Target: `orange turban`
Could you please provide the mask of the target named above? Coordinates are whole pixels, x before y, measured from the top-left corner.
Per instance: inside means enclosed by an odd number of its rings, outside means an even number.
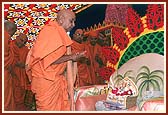
[[[83,30],[82,29],[78,29],[74,32],[79,34],[82,35],[83,34]]]
[[[90,37],[96,37],[97,39],[98,35],[98,32],[96,31],[90,31],[89,34]]]

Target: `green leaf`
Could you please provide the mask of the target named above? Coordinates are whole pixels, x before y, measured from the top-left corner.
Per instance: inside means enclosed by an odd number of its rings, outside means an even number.
[[[133,73],[133,70],[131,70],[127,71],[124,75],[124,79],[127,75],[128,76]]]
[[[156,81],[158,80],[152,80],[154,79],[150,80],[150,82],[152,85],[155,91],[157,88],[160,92],[160,86],[158,82]]]
[[[148,74],[150,73],[150,71],[148,67],[146,66],[142,66],[139,70],[139,72],[144,72]]]
[[[148,74],[146,73],[139,73],[136,78],[136,83],[140,80],[142,79],[147,80],[148,80]]]
[[[165,77],[164,76],[164,71],[160,70],[154,70],[156,71],[152,71],[151,74],[152,75],[156,75]]]
[[[149,79],[153,79],[160,80],[163,85],[164,83],[163,79],[159,76],[155,75],[153,75],[149,77],[151,78]]]
[[[138,88],[139,94],[141,98],[142,96],[142,94],[143,90],[147,90],[145,89],[147,86],[147,82],[149,81],[145,81],[141,82],[141,83]],[[146,86],[146,87],[145,88],[145,86]]]

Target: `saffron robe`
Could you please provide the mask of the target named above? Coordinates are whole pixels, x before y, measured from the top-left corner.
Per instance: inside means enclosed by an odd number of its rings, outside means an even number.
[[[94,46],[93,46],[90,44],[88,44],[87,51],[89,58],[91,61],[90,71],[91,75],[92,84],[96,85],[101,84],[105,83],[104,82],[102,78],[98,76],[99,64],[96,60],[95,58],[97,54],[101,59],[103,57],[101,49],[101,46],[97,44]]]
[[[67,34],[64,29],[60,26],[55,21],[51,21],[51,22],[43,27],[34,45],[28,54],[27,60],[27,72],[29,76],[29,80],[31,81],[31,88],[33,92],[34,94],[35,92],[36,104],[37,110],[57,111],[70,110],[70,104],[68,99],[67,82],[66,77],[65,79],[64,73],[66,66],[67,62],[66,62],[59,64],[51,64],[61,57],[66,54],[66,47],[71,45],[73,43],[72,42]]]
[[[87,66],[90,66],[85,63],[80,63],[78,60],[77,65],[77,76],[76,81],[77,79],[75,86],[78,87],[85,86],[89,84],[91,84],[91,79],[89,67]],[[72,46],[71,44],[72,49],[72,53],[75,53],[85,51],[85,45],[83,44],[81,44],[75,41],[74,40]]]
[[[26,89],[29,83],[27,75],[25,69],[25,67],[19,67],[15,65],[12,66],[15,73],[17,77],[13,82],[14,82],[14,93],[16,108],[17,111],[22,111],[27,110],[26,106],[24,104],[25,92],[26,94]],[[25,46],[24,46],[20,48],[15,44],[16,41],[14,40],[10,42],[10,48],[14,53],[14,59],[16,63],[22,63],[24,66],[25,64],[28,51],[28,48]]]
[[[4,52],[4,110],[7,111],[12,111],[16,110],[16,106],[15,103],[13,89],[14,91],[13,86],[14,86],[13,82],[13,79],[8,69],[9,67],[10,66],[15,63],[14,60],[14,52],[13,54],[12,50],[10,50],[9,46],[8,41],[10,37],[8,33],[5,30],[4,32],[4,49],[5,47]]]

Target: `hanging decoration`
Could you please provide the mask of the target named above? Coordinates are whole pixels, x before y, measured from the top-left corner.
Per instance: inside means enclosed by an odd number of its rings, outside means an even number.
[[[128,13],[126,19],[126,24],[130,33],[130,34],[132,37],[136,37],[140,35],[140,33],[144,31],[144,29],[141,18],[132,8],[128,8]]]
[[[126,19],[125,19],[127,14],[127,10],[129,6],[128,4],[108,4],[106,10],[105,16],[105,20],[106,22],[110,22],[115,24],[118,23],[119,25],[126,26]]]
[[[155,32],[160,32],[164,31],[164,5],[162,4],[149,4],[148,7],[147,12],[145,16],[141,18],[132,8],[129,8],[127,12],[126,25],[127,25],[125,29],[119,28],[115,26],[112,26],[111,29],[111,35],[114,42],[114,45],[108,48],[104,49],[104,51],[103,52],[107,54],[106,57],[108,61],[107,62],[106,67],[102,68],[99,73],[105,76],[102,76],[102,78],[107,80],[108,82],[110,77],[121,65],[118,65],[123,61],[122,58],[125,52],[135,41],[143,36],[148,36],[148,34]],[[162,34],[158,34],[160,39],[163,37]],[[160,44],[164,44],[161,39]],[[159,47],[158,43],[155,45]]]
[[[164,5],[162,4],[149,4],[148,7],[147,11],[145,16],[141,18],[135,11],[131,8],[126,7],[127,11],[123,16],[126,17],[125,20],[122,17],[112,17],[113,12],[112,11],[110,15],[110,10],[108,10],[107,16],[103,22],[103,24],[94,25],[94,26],[89,28],[83,29],[83,30],[86,36],[90,31],[104,31],[108,29],[110,29],[111,38],[114,41],[113,46],[110,46],[103,49],[103,52],[108,55],[104,55],[107,60],[107,62],[106,67],[102,68],[101,67],[99,73],[104,78],[102,79],[108,80],[113,73],[113,72],[117,70],[120,61],[125,52],[132,43],[136,40],[142,36],[155,31],[164,31],[163,26],[164,28]],[[64,8],[73,10],[73,11],[77,13],[92,5],[84,4],[4,4],[4,18],[8,20],[14,21],[17,25],[18,26],[18,30],[16,34],[20,32],[24,33],[28,36],[29,42],[28,40],[27,46],[29,47],[33,46],[33,41],[36,40],[36,37],[40,31],[41,27],[46,24],[51,20],[55,19],[59,10]],[[123,10],[124,11],[121,7],[116,7],[115,5],[115,8],[111,6],[111,9],[115,9],[115,13],[118,15],[117,8],[121,14]],[[113,19],[117,21],[114,23]],[[123,20],[123,22],[119,22],[119,21]],[[123,26],[125,23],[126,27]],[[117,5],[120,6],[122,5]]]
[[[152,29],[155,30],[163,26],[164,24],[164,15],[163,11],[164,13],[164,8],[163,4],[150,4],[152,5],[148,5],[148,8],[146,16],[147,18],[147,25],[148,29]]]
[[[36,40],[37,35],[38,35],[41,28],[51,20],[54,20],[58,14],[56,13],[62,9],[69,9],[75,12],[76,13],[78,13],[87,8],[91,6],[91,4],[53,4],[54,3],[48,4],[31,4],[23,3],[25,4],[18,3],[20,4],[4,4],[4,17],[7,21],[8,20],[15,22],[15,24],[17,24],[18,29],[16,33],[12,38],[13,39],[15,39],[17,35],[21,32],[26,34],[28,37],[28,41],[26,45],[30,48],[33,46],[33,41]]]
[[[114,42],[119,48],[120,50],[124,50],[127,46],[129,42],[129,40],[125,33],[124,34],[123,29],[115,27],[115,28],[112,29],[112,33]]]

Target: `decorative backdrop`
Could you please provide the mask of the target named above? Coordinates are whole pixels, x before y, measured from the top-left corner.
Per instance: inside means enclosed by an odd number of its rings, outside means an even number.
[[[86,4],[37,4],[28,4],[24,3],[26,4],[4,4],[4,15],[5,19],[13,21],[17,24],[18,30],[15,35],[12,39],[16,39],[15,38],[20,32],[24,33],[28,36],[29,42],[28,40],[27,46],[30,47],[33,45],[33,42],[38,34],[41,28],[51,20],[55,19],[57,15],[57,12],[62,9],[69,9],[75,12],[76,13],[78,13],[87,8],[91,6],[91,3],[90,5]]]
[[[99,71],[101,75],[105,80],[109,80],[109,77],[118,69],[125,63],[130,59],[145,53],[157,53],[161,55],[164,55],[164,5],[162,4],[149,4],[148,6],[146,15],[144,17],[140,17],[131,7],[128,8],[126,18],[126,27],[125,29],[114,26],[111,27],[111,36],[114,42],[114,46],[108,47],[102,52],[106,52],[107,63],[106,67]],[[109,24],[114,23],[113,21]]]
[[[106,67],[101,69],[100,72],[101,76],[106,80],[109,80],[110,75],[118,69],[125,63],[130,59],[136,56],[140,55],[144,53],[156,53],[164,55],[164,4],[149,4],[148,6],[146,15],[144,17],[140,17],[138,13],[130,7],[126,5],[117,5],[117,7],[113,5],[107,7],[105,21],[101,24],[96,25],[83,29],[86,35],[91,31],[105,31],[105,33],[111,37],[111,41],[113,41],[112,45],[103,50],[106,54],[107,62]],[[91,6],[87,4],[4,4],[4,13],[5,19],[12,20],[17,24],[18,28],[18,32],[15,33],[24,32],[28,36],[29,40],[27,44],[28,48],[32,46],[34,41],[42,26],[50,21],[56,17],[58,11],[63,8],[70,9],[77,13]],[[115,16],[110,15],[112,9],[115,13],[111,13]],[[120,15],[117,13],[122,13],[122,11],[124,15]],[[117,12],[118,9],[121,12]],[[124,7],[126,9],[124,12]]]

